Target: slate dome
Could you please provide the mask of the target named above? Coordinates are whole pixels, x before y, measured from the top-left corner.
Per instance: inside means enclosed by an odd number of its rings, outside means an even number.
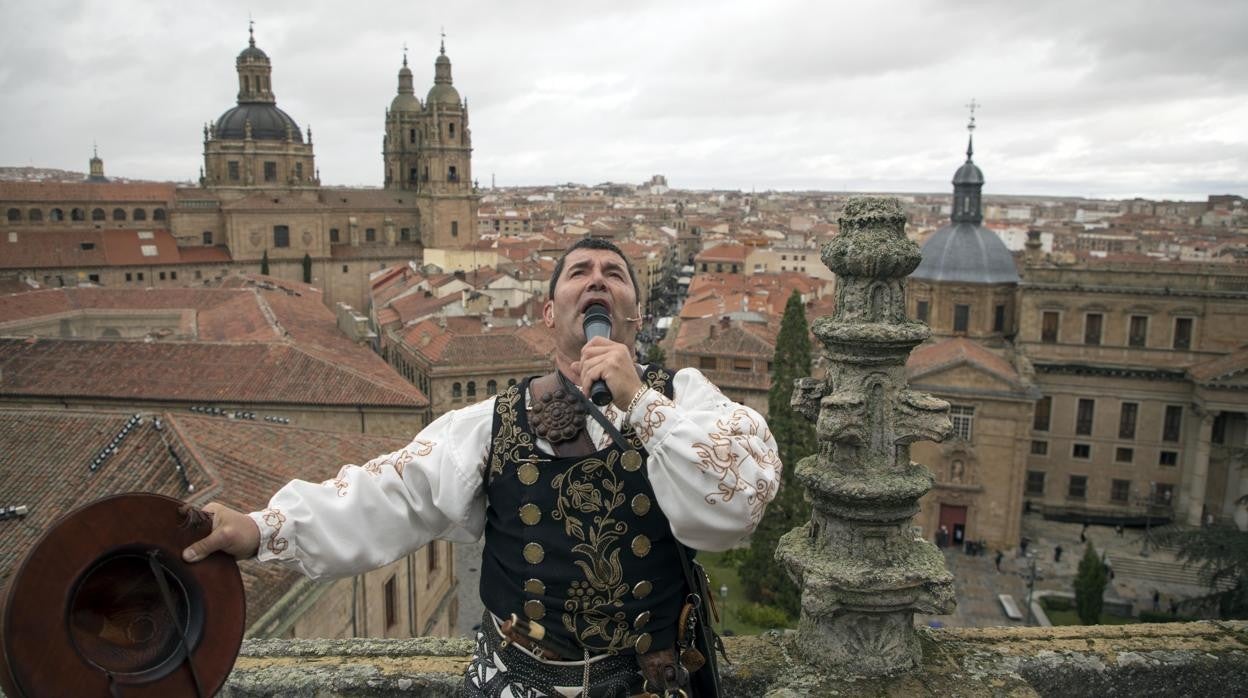
[[[303,143],[303,137],[298,125],[293,118],[272,103],[242,103],[223,113],[216,122],[215,130],[217,138],[242,140],[245,136],[245,123],[250,120],[252,131],[252,138],[258,140],[286,140],[289,126],[290,138],[295,142]]]

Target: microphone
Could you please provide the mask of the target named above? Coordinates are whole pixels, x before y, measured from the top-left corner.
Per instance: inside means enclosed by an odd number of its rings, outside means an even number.
[[[611,338],[612,320],[604,304],[594,303],[587,307],[584,314],[583,325],[584,333],[587,341],[597,337]],[[589,396],[594,405],[601,407],[612,402],[613,397],[606,383],[601,379],[596,379],[591,386]]]

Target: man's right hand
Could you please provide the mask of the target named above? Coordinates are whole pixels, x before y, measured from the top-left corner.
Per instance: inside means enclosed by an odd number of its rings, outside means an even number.
[[[217,503],[210,503],[203,508],[204,512],[211,515],[212,523],[212,532],[183,551],[183,558],[189,562],[196,562],[219,550],[232,555],[237,559],[247,559],[255,556],[259,547],[260,537],[259,529],[253,520],[247,515]]]

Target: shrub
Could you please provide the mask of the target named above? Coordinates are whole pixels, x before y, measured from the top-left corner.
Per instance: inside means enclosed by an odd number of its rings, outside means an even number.
[[[763,628],[781,628],[788,627],[791,623],[789,616],[780,608],[751,602],[736,609],[737,616],[744,622]]]

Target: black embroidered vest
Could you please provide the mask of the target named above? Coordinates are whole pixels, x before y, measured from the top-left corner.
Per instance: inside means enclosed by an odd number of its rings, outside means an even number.
[[[504,620],[514,614],[538,623],[569,646],[588,650],[591,654],[640,652],[674,645],[678,615],[687,592],[669,521],[659,508],[644,470],[647,454],[635,432],[627,424],[621,431],[633,448],[623,450],[615,444],[586,456],[563,457],[546,454],[537,448],[523,403],[531,378],[498,395],[493,422],[493,440],[487,464],[487,514],[479,593],[487,609]],[[660,367],[647,367],[644,380],[653,388],[671,398],[671,375]]]

